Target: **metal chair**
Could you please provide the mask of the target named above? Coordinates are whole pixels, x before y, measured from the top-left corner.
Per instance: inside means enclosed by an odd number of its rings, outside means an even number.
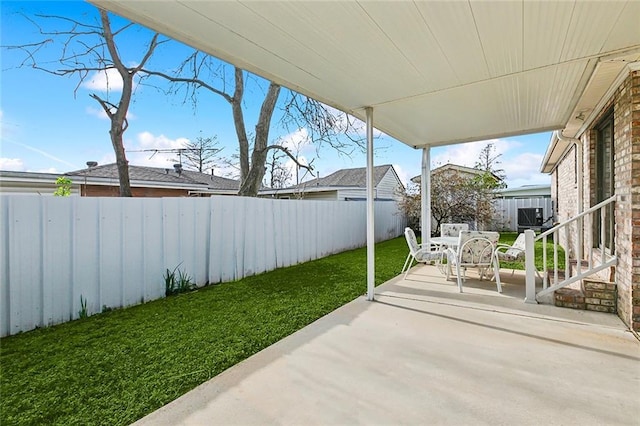
[[[525,233],[520,233],[512,245],[502,244],[498,244],[495,250],[495,254],[499,267],[501,261],[513,262],[524,261],[526,252],[525,243]],[[535,272],[539,279],[543,279],[540,273],[536,268]],[[512,276],[514,273],[515,269],[512,269]]]
[[[414,261],[422,263],[439,262],[441,259],[443,251],[438,245],[432,244],[426,246],[418,244],[414,231],[411,228],[407,227],[404,233],[409,248],[409,252],[401,272],[405,274],[404,276],[405,280]]]
[[[525,233],[520,233],[512,245],[502,244],[498,244],[495,250],[495,254],[497,258],[498,262],[503,261],[513,262],[517,261],[524,260],[525,256]],[[512,276],[514,271],[512,270]]]
[[[499,233],[495,232],[477,231],[460,231],[458,246],[455,250],[451,248],[446,250],[448,263],[447,274],[447,279],[449,279],[452,271],[452,267],[456,268],[457,281],[459,292],[463,293],[462,284],[465,279],[466,269],[472,267],[478,268],[480,279],[486,276],[489,269],[493,268],[498,292],[502,292],[499,274],[499,265],[495,253],[495,248],[499,239]]]

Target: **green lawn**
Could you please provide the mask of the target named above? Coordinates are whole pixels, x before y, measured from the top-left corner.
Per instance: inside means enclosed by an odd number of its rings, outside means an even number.
[[[130,308],[108,312],[68,323],[0,339],[0,424],[62,424],[67,425],[112,424],[128,424],[162,406],[233,365],[352,300],[366,291],[366,249],[363,248],[229,283],[209,287]],[[376,245],[376,284],[381,283],[399,274],[408,251],[403,237]],[[503,234],[502,242],[514,241],[515,235]]]
[[[0,424],[60,424],[69,425],[110,424],[128,424],[155,410],[233,365],[352,300],[366,291],[366,249],[359,249],[237,281],[209,287],[130,308],[108,312],[68,323],[0,339]],[[403,237],[377,244],[376,261],[377,285],[399,274],[408,251]],[[162,271],[158,271],[158,279],[162,279]]]
[[[543,245],[542,241],[535,242],[535,264],[537,269],[542,272],[546,268],[543,268]],[[516,232],[506,232],[500,234],[500,244],[513,244],[518,235]],[[553,269],[553,243],[552,238],[547,238],[547,269]],[[501,262],[500,267],[502,269],[517,269],[524,270],[524,261],[519,262]],[[558,259],[559,265],[565,265],[564,264],[564,250],[560,247],[558,247]],[[560,269],[565,269],[561,266],[560,266]]]

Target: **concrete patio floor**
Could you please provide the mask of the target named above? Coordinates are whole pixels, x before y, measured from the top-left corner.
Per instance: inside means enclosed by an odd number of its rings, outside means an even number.
[[[476,272],[470,272],[463,294],[458,293],[455,281],[447,281],[434,266],[420,266],[413,269],[407,280],[397,277],[376,289],[376,302],[368,302],[361,297],[253,356],[137,422],[141,425],[209,424],[232,425],[347,425],[355,424],[420,425],[477,425],[481,424],[536,425],[640,425],[640,343],[615,315],[523,303],[524,279],[520,272],[502,271],[503,294],[497,294],[495,283],[474,279]]]

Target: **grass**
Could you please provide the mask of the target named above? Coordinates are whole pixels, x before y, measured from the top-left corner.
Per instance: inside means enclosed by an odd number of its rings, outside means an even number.
[[[546,270],[543,266],[543,245],[542,241],[537,241],[535,244],[535,267],[540,271]],[[514,242],[518,235],[518,233],[512,232],[500,233],[500,243],[510,245]],[[547,262],[546,269],[553,269],[553,242],[551,238],[548,238],[547,243]],[[509,269],[524,270],[524,260],[517,262],[500,262],[500,269]],[[558,259],[559,265],[564,265],[564,260],[565,256],[563,248],[558,247]]]
[[[62,424],[67,425],[128,424],[155,410],[235,364],[366,292],[366,249],[359,249],[247,278],[237,282],[211,286],[131,308],[111,311],[84,319],[0,339],[0,424]],[[399,274],[407,252],[406,243],[402,237],[376,245],[376,284],[381,283]]]
[[[366,249],[362,248],[251,277],[232,283],[211,286],[126,309],[110,311],[80,320],[0,339],[0,424],[62,424],[67,425],[128,424],[155,410],[237,363],[366,292]],[[403,237],[376,245],[376,285],[399,274],[407,253],[407,246]],[[516,234],[503,233],[500,242],[513,242]],[[541,252],[541,243],[535,248]],[[512,268],[504,262],[503,268]]]

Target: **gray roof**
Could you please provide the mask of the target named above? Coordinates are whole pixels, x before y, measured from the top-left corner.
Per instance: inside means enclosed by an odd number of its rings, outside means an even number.
[[[239,181],[188,170],[184,170],[179,174],[172,168],[157,168],[153,167],[129,165],[129,176],[131,181],[192,185],[202,185],[204,189],[235,190],[239,189]],[[107,164],[69,172],[64,174],[70,176],[84,176],[89,177],[118,179],[117,163]]]
[[[362,188],[366,187],[366,167],[361,168],[341,169],[325,177],[304,182],[299,184],[286,189],[308,188],[312,186],[323,187],[353,187]],[[389,170],[390,169],[394,170],[392,165],[383,165],[379,166],[374,166],[374,187],[377,186]]]

